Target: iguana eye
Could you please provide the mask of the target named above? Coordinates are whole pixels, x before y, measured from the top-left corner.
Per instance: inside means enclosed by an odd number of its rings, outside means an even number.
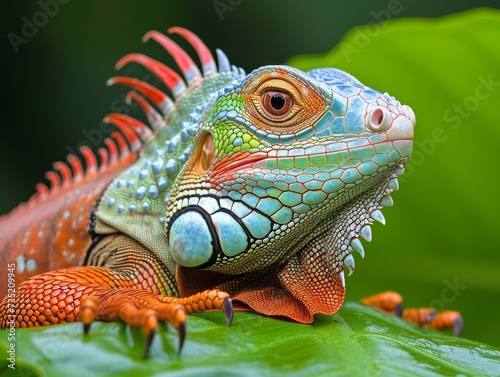
[[[261,98],[262,104],[262,108],[266,111],[268,115],[274,118],[280,118],[287,114],[292,108],[294,104],[294,102],[290,94],[280,91],[270,90],[263,93]]]
[[[262,73],[262,77],[249,81],[242,90],[243,97],[248,107],[246,107],[247,115],[252,123],[258,128],[282,134],[301,129],[309,125],[314,123],[314,118],[319,117],[324,109],[325,103],[314,87],[307,82],[301,80],[288,72],[282,72],[278,67],[276,71]],[[268,77],[279,74],[284,77]]]

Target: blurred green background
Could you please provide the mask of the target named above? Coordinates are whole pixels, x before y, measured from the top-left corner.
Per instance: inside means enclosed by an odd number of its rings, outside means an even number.
[[[154,43],[141,44],[141,36],[150,29],[163,31],[172,26],[183,26],[198,34],[211,49],[222,48],[233,63],[249,71],[264,64],[279,64],[296,55],[325,53],[337,45],[347,31],[359,25],[411,17],[439,17],[481,6],[498,7],[498,1],[418,1],[404,0],[343,2],[317,1],[252,1],[248,0],[192,1],[67,1],[51,16],[40,16],[41,6],[38,0],[4,4],[2,28],[2,67],[6,98],[1,105],[3,114],[0,155],[0,213],[6,213],[18,203],[27,199],[54,161],[61,160],[94,130],[99,130],[101,119],[109,112],[123,110],[125,89],[121,87],[105,87],[106,80],[117,73],[112,67],[119,58],[129,52],[141,52],[171,62]],[[451,130],[442,117],[417,126],[417,140],[429,138],[434,128],[448,127],[448,140],[423,157],[425,161],[401,180],[402,191],[394,194],[395,207],[383,211],[388,223],[385,227],[374,225],[374,241],[364,247],[368,255],[363,262],[356,258],[357,272],[347,280],[347,299],[352,300],[383,290],[396,289],[405,296],[407,306],[433,306],[461,311],[465,318],[465,337],[500,346],[500,333],[497,319],[500,308],[500,250],[497,231],[499,207],[494,187],[499,168],[494,142],[499,139],[497,133],[487,133],[482,125],[482,111],[499,105],[498,91],[480,105],[471,117],[463,117],[461,127]],[[428,75],[429,69],[418,67],[409,77],[384,77],[378,69],[364,70],[363,82],[390,93],[411,106],[410,96],[421,98],[435,94],[441,78]],[[480,74],[487,78],[490,73],[500,82],[500,61],[496,62],[496,71],[470,72],[458,60],[449,62],[448,88],[440,88],[443,94],[453,94],[455,88],[450,83],[470,80],[472,94]],[[41,26],[14,48],[8,37],[10,32],[23,37],[23,25],[35,19]],[[342,61],[348,71],[351,58],[354,66],[372,67],[373,61],[361,61],[365,48],[361,43],[359,51]],[[500,29],[494,29],[488,39],[476,41],[500,50]],[[446,58],[447,47],[428,51],[427,65]],[[450,95],[451,102],[441,104],[441,114],[465,97]],[[123,74],[144,77],[145,71],[138,67],[127,67]],[[407,45],[394,45],[390,54],[397,60],[398,52],[412,47],[410,40]],[[481,148],[483,141],[485,147],[472,156],[463,145]],[[390,89],[408,81],[407,90],[398,92]],[[465,35],[458,35],[448,43],[460,44]],[[484,54],[476,58],[491,63],[492,55]],[[426,117],[418,115],[427,109],[423,107],[416,110],[419,122]],[[130,113],[141,117],[135,108]],[[418,46],[425,53],[425,46]]]

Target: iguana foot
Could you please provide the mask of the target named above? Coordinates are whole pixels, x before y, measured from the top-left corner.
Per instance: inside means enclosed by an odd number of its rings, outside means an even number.
[[[150,347],[154,338],[159,322],[168,322],[179,332],[179,353],[181,352],[185,337],[185,325],[187,318],[186,308],[179,304],[162,302],[161,297],[154,294],[154,293],[142,290],[122,290],[99,287],[95,287],[93,295],[85,298],[81,302],[79,319],[84,324],[84,332],[88,333],[91,323],[95,320],[100,320],[108,322],[121,320],[131,327],[138,327],[142,328],[147,337],[147,339],[143,353],[144,359],[149,352]]]
[[[207,290],[188,297],[182,298],[154,294],[143,290],[113,290],[103,294],[97,293],[82,300],[80,310],[80,320],[84,325],[84,332],[88,333],[91,323],[95,320],[113,321],[120,320],[132,327],[142,327],[148,338],[143,353],[143,359],[147,356],[159,322],[170,322],[179,333],[179,354],[182,349],[185,337],[185,325],[188,314],[211,310],[222,310],[225,314],[227,326],[231,324],[233,316],[233,306],[230,296],[225,292],[217,290]]]
[[[362,302],[368,305],[379,309],[390,314],[400,316],[410,322],[434,329],[441,330],[453,329],[454,336],[460,336],[464,325],[462,316],[459,312],[447,310],[439,313],[434,308],[415,308],[403,309],[403,301],[402,297],[399,293],[392,291],[388,291],[361,299]]]
[[[16,327],[34,327],[66,322],[82,321],[84,328],[84,332],[88,333],[91,323],[95,320],[108,321],[122,321],[132,327],[141,327],[147,336],[143,357],[147,356],[159,322],[170,322],[179,333],[179,352],[181,351],[185,337],[185,326],[187,314],[209,310],[221,310],[225,313],[227,325],[231,323],[233,315],[233,306],[228,294],[218,290],[209,290],[184,298],[171,297],[135,287],[131,281],[118,276],[109,270],[97,267],[86,266],[45,273],[29,279],[17,288],[15,309],[7,304],[6,297],[0,304],[0,327],[5,328],[7,319],[15,319]]]

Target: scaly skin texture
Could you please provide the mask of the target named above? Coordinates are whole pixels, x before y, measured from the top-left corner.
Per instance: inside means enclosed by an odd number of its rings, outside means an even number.
[[[135,119],[115,113],[105,118],[119,129],[100,151],[101,161],[98,173],[94,155],[84,150],[87,168],[84,175],[72,158],[71,171],[64,163],[56,166],[58,173],[50,172],[51,190],[40,188],[38,196],[0,220],[1,262],[15,264],[17,289],[14,301],[9,295],[0,304],[0,325],[27,327],[82,320],[87,327],[94,319],[111,321],[119,319],[142,328],[152,337],[158,321],[167,320],[182,331],[186,313],[222,308],[231,318],[231,296],[236,308],[251,309],[267,315],[284,316],[300,322],[311,322],[315,313],[333,314],[343,303],[345,291],[345,271],[354,272],[353,250],[364,256],[360,236],[370,241],[372,220],[385,221],[380,211],[383,205],[392,205],[390,193],[398,188],[397,179],[412,150],[415,121],[414,112],[391,97],[365,86],[347,73],[334,69],[316,69],[306,73],[287,66],[263,66],[246,75],[242,70],[230,65],[224,54],[218,50],[218,69],[208,49],[191,33],[178,27],[170,30],[188,40],[200,57],[203,73],[173,41],[158,32],[149,32],[144,39],[154,39],[172,54],[185,78],[157,61],[139,54],[126,55],[116,67],[138,62],[154,73],[173,95],[173,100],[153,85],[120,76],[109,81],[133,87],[128,99],[137,101],[146,114],[153,131]]]

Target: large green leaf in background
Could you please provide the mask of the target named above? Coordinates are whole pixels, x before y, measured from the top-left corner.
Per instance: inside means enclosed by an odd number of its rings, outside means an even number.
[[[374,227],[375,239],[368,247],[366,261],[358,261],[357,273],[347,280],[347,291],[351,298],[390,287],[400,290],[414,304],[459,309],[464,313],[467,337],[494,340],[499,338],[497,321],[500,286],[497,275],[500,265],[499,241],[496,234],[499,209],[494,178],[498,173],[497,144],[499,140],[498,113],[500,98],[500,19],[498,12],[484,10],[437,20],[400,20],[353,29],[331,53],[321,57],[300,57],[290,60],[289,64],[305,69],[321,66],[335,66],[347,70],[368,85],[390,93],[414,108],[418,119],[415,153],[405,175],[401,180],[402,192],[395,194],[396,208],[384,211],[389,224],[385,227]],[[119,323],[95,324],[89,337],[82,337],[80,324],[16,331],[16,371],[7,368],[8,332],[0,331],[0,375],[93,376],[175,375],[190,376],[212,375],[373,376],[500,375],[500,350],[470,340],[454,338],[416,327],[351,301],[333,316],[318,316],[312,326],[262,317],[251,313],[236,313],[234,324],[227,329],[219,312],[189,317],[188,336],[181,358],[176,355],[177,340],[174,332],[163,326],[154,342],[149,359],[145,361],[140,358],[144,337],[140,330],[132,330]]]

